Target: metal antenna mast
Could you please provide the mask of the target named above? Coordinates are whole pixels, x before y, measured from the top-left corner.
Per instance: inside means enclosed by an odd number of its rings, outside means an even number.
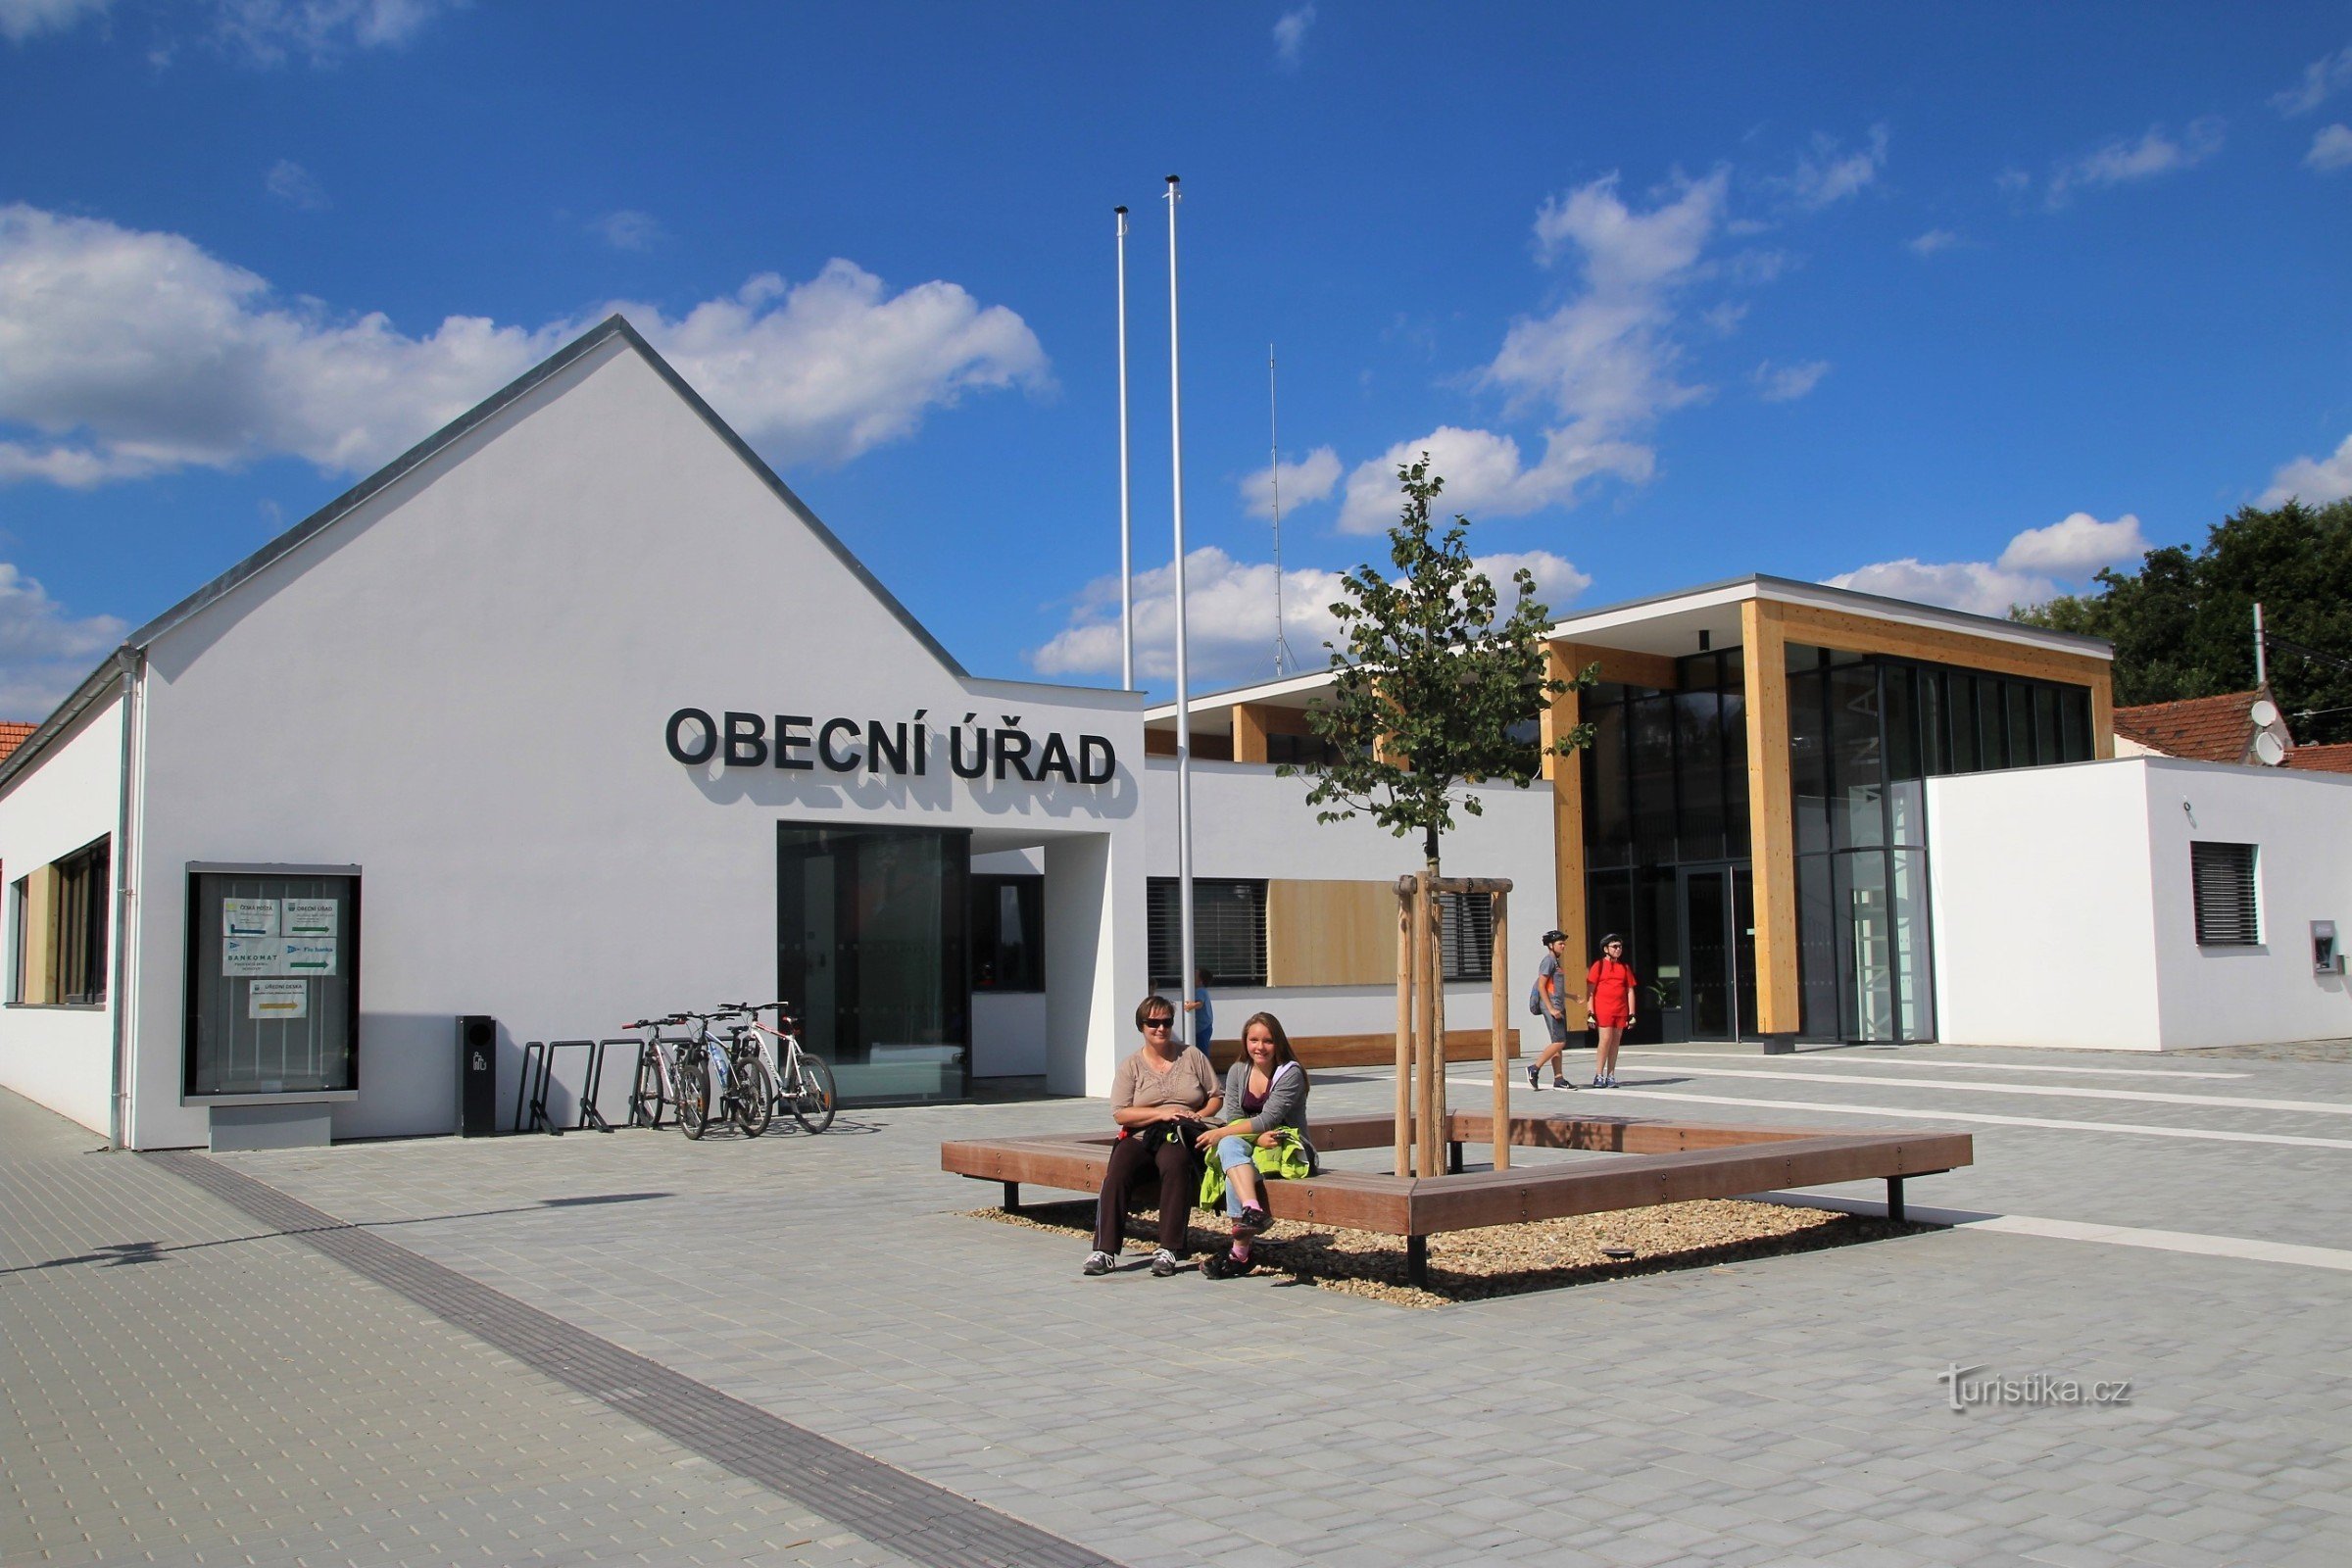
[[[1269,419],[1270,453],[1269,478],[1271,490],[1273,526],[1273,562],[1275,572],[1276,622],[1273,653],[1275,677],[1279,679],[1297,668],[1297,660],[1287,642],[1280,525],[1278,415],[1275,348],[1269,343]]]

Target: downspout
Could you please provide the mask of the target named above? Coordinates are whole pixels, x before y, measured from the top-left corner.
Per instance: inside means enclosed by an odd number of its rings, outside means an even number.
[[[121,675],[122,754],[119,800],[119,819],[112,859],[115,870],[115,924],[110,986],[113,1019],[109,1104],[109,1148],[118,1151],[127,1148],[128,1133],[126,1054],[129,1040],[129,952],[134,921],[134,891],[132,843],[135,723],[134,715],[142,655],[127,644],[115,655]]]

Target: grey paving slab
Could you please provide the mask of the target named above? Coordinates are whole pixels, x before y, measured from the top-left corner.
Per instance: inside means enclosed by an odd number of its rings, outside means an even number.
[[[1966,1230],[1422,1312],[1266,1281],[1077,1277],[1081,1240],[963,1218],[997,1192],[936,1171],[940,1138],[1093,1125],[1101,1104],[1060,1101],[851,1114],[833,1133],[687,1143],[671,1134],[420,1142],[231,1156],[220,1162],[550,1317],[815,1435],[1124,1563],[1529,1561],[1949,1562],[2101,1560],[2128,1562],[2352,1561],[2352,1448],[2344,1425],[2352,1274]],[[2346,1246],[2352,1152],[1957,1123],[1978,1137],[1978,1167],[1915,1184],[1914,1201],[2327,1246]],[[1834,1065],[1788,1057],[1804,1078],[1705,1081],[1729,1106],[1618,1101],[1636,1113],[1854,1126],[1775,1108],[1801,1100],[2186,1127],[2319,1132],[2352,1145],[2352,1118],[2168,1103],[2130,1105],[1838,1082]],[[2123,1409],[1948,1410],[1935,1374],[1953,1363],[2135,1380],[2136,1400]],[[2197,1059],[2230,1096],[2352,1103],[2352,1068],[2337,1060]],[[2134,1065],[2132,1057],[1973,1054],[1988,1080],[2032,1085],[2025,1064]],[[1315,1090],[1325,1110],[1386,1108],[1385,1079],[1328,1073]]]

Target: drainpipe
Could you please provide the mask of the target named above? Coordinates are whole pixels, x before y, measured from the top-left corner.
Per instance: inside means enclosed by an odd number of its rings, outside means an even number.
[[[142,658],[138,651],[125,644],[115,655],[121,678],[122,751],[118,827],[111,858],[115,869],[115,923],[110,987],[113,1019],[109,1104],[109,1148],[119,1151],[126,1148],[129,1134],[126,1058],[129,1036],[129,953],[134,911],[132,822],[132,791],[136,772],[133,760],[136,731],[134,715]]]

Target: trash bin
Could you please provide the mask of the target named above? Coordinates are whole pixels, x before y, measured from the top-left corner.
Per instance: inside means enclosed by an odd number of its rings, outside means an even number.
[[[456,1019],[459,1065],[460,1131],[465,1138],[488,1136],[496,1134],[497,1030],[495,1018],[482,1015],[461,1015]]]

